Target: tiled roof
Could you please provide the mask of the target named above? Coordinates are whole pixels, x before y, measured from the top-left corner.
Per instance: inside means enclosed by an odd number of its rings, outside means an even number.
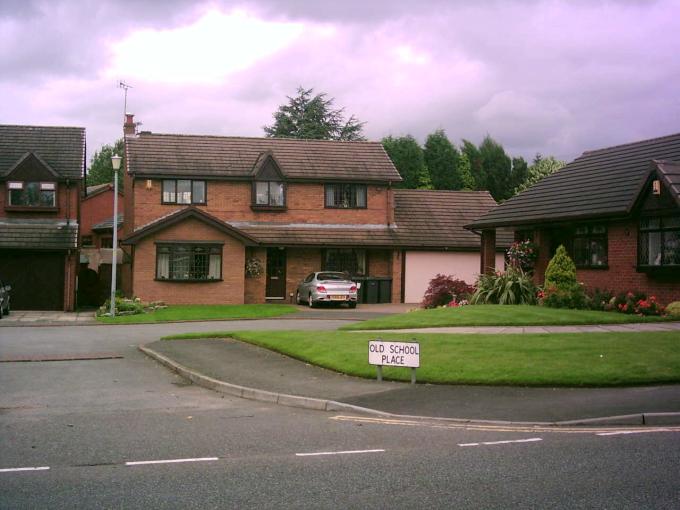
[[[86,199],[92,196],[108,190],[113,188],[113,185],[110,183],[104,183],[100,184],[91,186],[87,186],[86,191]]]
[[[480,216],[496,208],[496,203],[488,191],[442,191],[420,190],[395,190],[395,219],[397,226],[395,233],[399,244],[414,247],[431,247],[480,250],[480,236],[464,228],[464,226]],[[512,233],[506,230],[500,230],[497,234],[496,246],[506,248],[512,241]]]
[[[469,228],[480,228],[515,225],[523,225],[590,218],[622,217],[630,214],[637,198],[652,169],[651,160],[663,160],[680,161],[680,133],[673,135],[587,152],[556,172],[472,222]]]
[[[48,164],[56,173],[65,178],[80,179],[83,175],[85,156],[85,129],[78,127],[55,127],[33,126],[0,125],[0,178],[5,177],[18,161],[28,153],[33,153]]]
[[[680,162],[666,161],[653,161],[658,176],[662,179],[670,193],[678,205],[680,205]]]
[[[251,178],[253,170],[261,155],[268,151],[274,156],[286,178],[308,180],[337,180],[367,182],[397,182],[402,180],[396,169],[379,142],[356,142],[267,138],[230,137],[141,133],[136,136],[127,136],[126,141],[126,153],[129,171],[140,176],[197,176],[209,178]]]
[[[0,218],[0,249],[32,249],[47,250],[54,249],[61,250],[77,247],[78,225],[75,220],[41,220],[10,218]]]
[[[92,226],[92,230],[100,230],[113,229],[113,217],[106,219],[103,221],[96,224]],[[124,220],[124,214],[117,214],[117,225],[119,229],[122,225]]]

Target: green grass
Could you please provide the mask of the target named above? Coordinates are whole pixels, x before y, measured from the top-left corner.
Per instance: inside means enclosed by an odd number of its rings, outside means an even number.
[[[343,326],[342,330],[362,330],[463,326],[510,326],[555,325],[614,324],[663,321],[669,319],[662,317],[643,317],[615,312],[584,310],[556,309],[542,306],[520,305],[472,305],[453,308],[421,309],[401,314],[392,315]]]
[[[118,316],[114,318],[106,317],[98,317],[99,322],[110,324],[123,324],[154,323],[176,321],[213,320],[258,319],[279,316],[295,312],[297,308],[291,305],[273,304],[252,304],[250,305],[177,305],[146,314]]]
[[[680,382],[680,332],[655,332],[651,333],[605,333],[508,335],[420,334],[416,337],[420,344],[420,367],[417,372],[418,381],[442,384],[474,384],[540,386],[613,386]],[[297,359],[350,375],[368,378],[375,378],[376,368],[368,364],[368,341],[376,338],[377,334],[334,331],[248,331],[244,332],[228,332],[194,333],[165,337],[166,340],[230,337],[273,350]],[[384,378],[406,381],[410,380],[410,370],[385,367]],[[411,340],[414,335],[388,333],[379,335],[385,340]]]

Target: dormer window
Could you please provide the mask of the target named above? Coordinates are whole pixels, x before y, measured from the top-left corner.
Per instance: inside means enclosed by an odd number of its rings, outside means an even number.
[[[277,181],[257,181],[255,184],[255,206],[284,207],[285,205],[285,187],[283,182]]]
[[[37,182],[15,181],[8,182],[9,196],[8,206],[27,207],[39,207],[52,208],[56,207],[56,183],[52,182]]]

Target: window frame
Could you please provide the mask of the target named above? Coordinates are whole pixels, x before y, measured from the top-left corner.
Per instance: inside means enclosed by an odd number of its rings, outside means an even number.
[[[58,210],[58,187],[56,181],[42,181],[38,180],[24,181],[12,180],[14,181],[7,181],[6,188],[7,192],[6,203],[6,209],[25,210],[33,210],[54,211]],[[52,201],[51,205],[37,204],[12,204],[12,191],[21,190],[24,194],[29,184],[38,184],[38,197],[44,192],[51,192],[52,197]]]
[[[202,242],[200,241],[184,241],[176,242],[160,241],[155,243],[156,248],[155,259],[155,269],[154,280],[161,282],[184,283],[204,283],[219,282],[223,281],[223,243],[215,241]],[[206,278],[174,278],[170,277],[170,268],[173,263],[172,259],[173,249],[187,248],[193,258],[193,251],[199,247],[207,250],[207,267]],[[169,276],[166,278],[159,276],[159,255],[163,253],[159,249],[168,249],[168,272]],[[210,278],[210,259],[211,255],[219,255],[219,277],[214,278]],[[195,266],[196,263],[190,263]]]
[[[203,179],[189,179],[177,178],[169,179],[165,178],[161,180],[161,205],[180,205],[184,206],[189,205],[207,205],[208,198],[207,185],[207,180]],[[178,181],[188,181],[190,190],[191,198],[189,202],[178,202]],[[199,182],[203,182],[204,200],[200,202],[194,200],[194,184]],[[165,201],[165,183],[174,183],[174,201]]]
[[[638,220],[637,243],[637,265],[638,269],[647,271],[654,270],[671,270],[680,269],[680,262],[673,264],[664,262],[665,257],[666,243],[663,235],[667,232],[673,232],[677,233],[677,242],[680,242],[680,224],[675,227],[664,227],[664,219],[673,218],[680,222],[680,215],[676,214],[659,214],[657,215],[644,215]],[[643,234],[656,233],[660,234],[659,241],[659,251],[658,255],[661,263],[657,264],[642,263],[641,257],[642,245],[641,241]],[[643,228],[641,222],[646,219],[657,219],[659,222],[659,226],[654,228]]]
[[[324,208],[329,209],[367,209],[368,205],[368,190],[366,184],[356,183],[346,183],[338,182],[336,183],[328,183],[324,184]],[[346,186],[351,187],[350,196],[350,202],[352,202],[352,197],[354,198],[353,203],[346,205],[329,204],[328,199],[329,194],[328,189],[331,186],[340,186],[344,187]],[[357,205],[357,189],[363,189],[364,193],[364,205]],[[333,191],[334,199],[334,203],[337,195],[337,191]]]
[[[577,269],[601,269],[606,270],[609,268],[608,247],[608,229],[606,224],[586,224],[582,225],[577,225],[574,229],[571,241],[571,256]],[[588,247],[587,259],[592,260],[592,242],[603,242],[605,260],[603,264],[581,263],[576,259],[576,239],[586,240]],[[604,232],[592,232],[596,228],[602,228]],[[578,229],[587,229],[585,233],[578,233]]]
[[[258,210],[279,211],[287,209],[287,185],[285,181],[272,179],[256,179],[252,182],[251,191],[251,208]],[[271,204],[271,184],[281,185],[282,189],[283,204],[279,205]],[[258,183],[267,183],[267,190],[268,204],[257,204],[257,187]]]
[[[359,277],[363,277],[368,276],[368,269],[369,265],[368,256],[368,250],[363,248],[350,248],[352,247],[345,248],[339,247],[341,248],[327,248],[323,250],[322,267],[322,272],[347,272],[352,277],[358,276]],[[357,267],[361,261],[363,266],[361,269],[364,271],[358,272],[351,271],[344,268],[339,268],[329,267],[328,262],[328,253],[334,251],[350,251],[357,255]]]

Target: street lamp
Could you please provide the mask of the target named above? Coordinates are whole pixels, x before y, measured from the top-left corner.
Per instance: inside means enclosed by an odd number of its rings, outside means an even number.
[[[110,306],[110,313],[111,317],[115,317],[115,304],[116,284],[117,262],[117,250],[118,246],[117,237],[118,221],[117,223],[118,199],[118,171],[120,168],[122,158],[115,153],[111,158],[114,177],[113,221],[112,258],[111,289]]]

